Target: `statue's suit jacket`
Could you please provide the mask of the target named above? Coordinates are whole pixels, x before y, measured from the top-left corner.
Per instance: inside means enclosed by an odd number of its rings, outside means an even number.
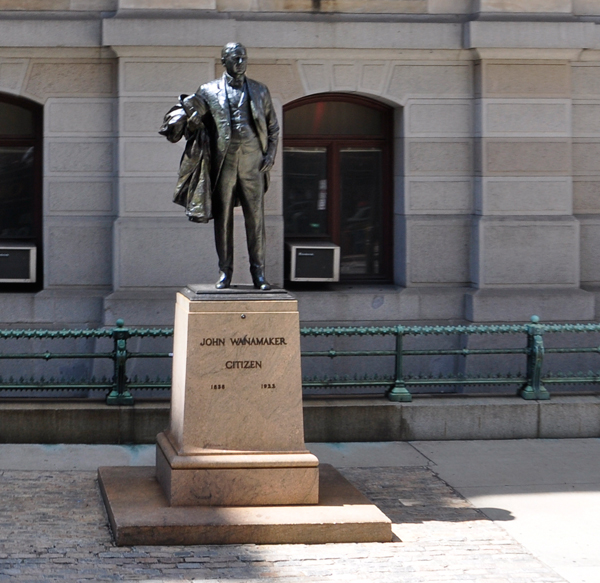
[[[221,78],[202,85],[196,93],[185,100],[197,114],[190,116],[190,121],[197,116],[201,116],[209,135],[211,146],[211,179],[214,190],[218,181],[223,163],[229,147],[231,136],[231,123],[230,110],[226,88],[226,75],[224,74]],[[279,132],[279,127],[268,88],[263,84],[252,79],[246,78],[246,85],[250,101],[250,108],[263,154],[274,158],[278,142]],[[268,186],[269,175],[265,172],[265,191]]]
[[[216,186],[229,145],[231,136],[231,120],[226,88],[226,76],[201,86],[195,94],[181,96],[178,104],[167,113],[159,133],[167,137],[169,141],[176,142],[185,137],[186,147],[181,160],[178,180],[173,201],[185,207],[189,219],[198,222],[206,222],[212,218],[211,196]],[[278,141],[279,127],[267,86],[246,77],[246,85],[250,98],[250,108],[263,154],[274,158]],[[266,191],[269,185],[269,172],[264,174]]]

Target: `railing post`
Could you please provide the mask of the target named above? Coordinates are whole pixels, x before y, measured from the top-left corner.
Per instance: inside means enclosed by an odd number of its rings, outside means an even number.
[[[401,326],[396,326],[396,343],[395,366],[395,378],[394,387],[388,391],[387,396],[390,401],[399,402],[412,402],[412,395],[407,389],[404,382],[403,363],[403,331]]]
[[[116,328],[113,328],[112,335],[114,342],[113,358],[114,360],[114,369],[113,388],[107,397],[106,401],[107,405],[133,405],[133,397],[127,389],[126,365],[127,361],[127,340],[129,337],[129,333],[128,329],[124,327],[124,322],[121,318],[116,321]]]
[[[539,317],[535,315],[531,317],[531,323],[528,327],[527,334],[527,358],[526,383],[520,392],[522,398],[528,400],[546,400],[550,399],[550,394],[541,383],[542,367],[544,355],[543,328],[539,323]]]

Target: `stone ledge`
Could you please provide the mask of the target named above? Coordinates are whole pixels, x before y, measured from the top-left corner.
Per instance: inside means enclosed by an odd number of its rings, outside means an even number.
[[[180,13],[161,18],[146,18],[134,16],[129,17],[117,17],[103,20],[103,45],[124,47],[137,46],[183,47],[197,47],[199,38],[203,39],[203,46],[221,47],[224,38],[236,38],[250,50],[257,48],[290,49],[437,49],[456,50],[462,48],[462,26],[458,23],[438,21],[424,22],[409,21],[405,22],[370,21],[363,15],[357,22],[343,21],[341,17],[330,20],[320,21],[311,19],[291,18],[286,20],[248,19],[230,17],[208,18],[183,18]]]
[[[319,7],[315,9],[315,3],[311,0],[119,0],[119,10],[207,10],[221,12],[274,12],[337,13],[418,14],[427,12],[428,0],[369,0],[368,4],[361,0],[321,0]]]
[[[473,3],[473,11],[483,13],[542,13],[549,14],[553,13],[566,14],[570,14],[573,9],[573,0],[475,0]]]
[[[0,35],[3,47],[99,47],[101,39],[101,20],[90,18],[46,19],[24,19],[6,19],[0,21]]]
[[[597,28],[595,22],[557,22],[545,21],[541,20],[534,22],[524,22],[500,21],[496,22],[484,21],[472,21],[465,24],[465,39],[464,48],[472,49],[476,48],[561,49],[590,49],[598,47]]]
[[[206,10],[220,12],[241,12],[329,13],[414,14],[534,14],[544,15],[599,14],[600,10],[597,0],[477,0],[473,1],[469,0],[371,0],[367,3],[362,0],[322,0],[318,6],[311,0],[118,0],[118,10]],[[57,9],[62,5],[67,4],[67,0],[52,0]],[[112,2],[116,5],[117,0],[103,0],[107,3]],[[12,4],[17,5],[17,0],[12,0]]]
[[[595,298],[592,293],[576,288],[544,288],[524,287],[520,289],[485,288],[477,290],[469,290],[465,295],[466,318],[472,322],[482,323],[495,322],[527,322],[532,315],[538,315],[542,321],[562,322],[583,321],[591,321],[595,315]]]
[[[156,435],[167,427],[169,422],[169,402],[153,402],[139,403],[131,407],[110,407],[101,402],[81,401],[22,401],[12,402],[6,400],[0,403],[0,443],[38,443],[43,444],[66,443],[99,444],[152,443],[156,442]]]
[[[444,397],[417,398],[411,403],[392,403],[384,399],[335,399],[309,400],[304,402],[304,418],[305,438],[307,442],[344,442],[543,438],[583,438],[600,437],[600,396],[553,397],[548,401],[525,401],[517,397],[454,398]],[[140,402],[132,407],[109,407],[99,402],[0,402],[0,443],[37,443],[41,444],[74,443],[88,444],[155,443],[157,435],[169,425],[169,402]]]

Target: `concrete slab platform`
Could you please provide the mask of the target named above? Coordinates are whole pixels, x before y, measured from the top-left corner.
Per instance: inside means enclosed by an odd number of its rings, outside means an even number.
[[[307,443],[305,447],[323,463],[330,464],[337,468],[356,467],[396,467],[414,466],[427,467],[430,461],[409,443],[405,442],[366,442],[341,443],[336,442],[332,443]]]
[[[464,441],[460,442],[440,441],[412,441],[412,446],[435,465],[435,471],[443,479],[460,491],[464,488],[487,488],[488,494],[495,494],[507,487],[535,486],[554,489],[555,486],[563,486],[562,491],[570,491],[574,485],[600,484],[600,438],[583,439],[508,440],[488,441]]]
[[[319,468],[320,481],[319,485],[320,497],[319,504],[304,506],[252,507],[170,507],[166,498],[155,476],[155,467],[101,467],[98,471],[100,488],[107,510],[115,541],[118,546],[143,545],[254,544],[318,544],[336,542],[392,542],[391,521],[381,511],[330,465],[322,464]]]
[[[156,445],[113,445],[59,444],[0,444],[0,470],[43,471],[89,471],[96,472],[99,466],[145,466],[154,464],[156,456]]]

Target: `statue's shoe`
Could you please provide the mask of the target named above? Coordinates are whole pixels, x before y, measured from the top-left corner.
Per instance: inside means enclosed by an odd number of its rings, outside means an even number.
[[[218,289],[222,289],[229,288],[231,284],[231,278],[232,278],[231,274],[228,274],[224,272],[220,272],[218,281],[216,282],[215,287]]]
[[[264,276],[265,275],[258,275],[254,277],[253,278],[253,283],[255,288],[260,290],[267,291],[271,289],[271,285],[267,282]]]

